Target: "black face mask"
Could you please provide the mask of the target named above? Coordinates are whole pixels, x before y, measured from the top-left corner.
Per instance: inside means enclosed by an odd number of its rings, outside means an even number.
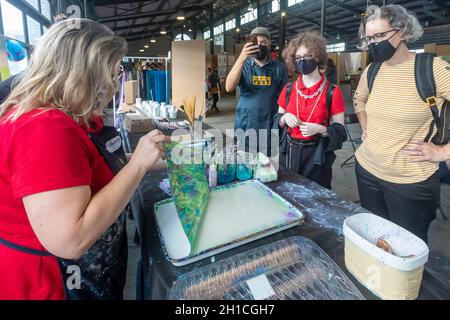
[[[255,59],[260,61],[266,59],[268,56],[268,47],[263,45],[260,45],[259,47],[260,51],[256,54]]]
[[[378,43],[371,43],[369,46],[369,56],[372,62],[384,62],[389,60],[393,57],[399,47],[395,48],[389,41],[395,34],[392,37],[386,40],[382,41]]]
[[[296,68],[297,72],[303,75],[308,75],[315,71],[318,66],[318,64],[315,59],[308,59],[304,60],[296,61]]]

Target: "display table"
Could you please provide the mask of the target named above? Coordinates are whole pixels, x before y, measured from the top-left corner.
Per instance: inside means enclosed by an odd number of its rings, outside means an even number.
[[[301,236],[311,239],[323,249],[347,274],[368,300],[376,298],[347,272],[344,263],[344,238],[342,234],[342,224],[346,217],[368,211],[352,203],[341,200],[336,194],[294,173],[284,170],[279,171],[279,181],[267,184],[269,188],[281,195],[304,212],[306,216],[305,223],[301,226],[258,240],[218,255],[214,257],[216,261],[279,240],[293,236]],[[157,233],[153,211],[153,204],[168,197],[158,188],[158,182],[167,177],[167,172],[155,172],[147,175],[140,185],[133,201],[133,210],[141,239],[141,245],[142,263],[139,272],[141,280],[138,284],[138,294],[145,299],[167,299],[173,282],[181,275],[195,268],[211,263],[211,258],[183,267],[174,267],[165,256]],[[450,299],[450,289],[449,285],[450,273],[450,261],[444,257],[432,252],[425,272],[419,299]]]
[[[342,231],[343,221],[349,216],[368,211],[361,207],[341,199],[334,193],[290,171],[280,169],[278,181],[266,185],[297,207],[306,214],[305,223],[301,226],[296,227],[250,243],[215,256],[215,261],[270,243],[293,236],[301,236],[311,239],[325,251],[349,277],[368,300],[377,298],[349,274],[345,267],[344,260],[344,239]],[[182,267],[176,267],[171,264],[164,254],[156,228],[153,207],[155,203],[169,197],[158,187],[159,182],[168,177],[166,170],[147,174],[139,186],[132,201],[132,209],[141,241],[141,253],[142,259],[138,269],[137,299],[168,299],[169,293],[173,283],[179,276],[199,267],[212,263],[211,258],[207,259]],[[431,252],[430,257],[425,269],[419,299],[450,299],[450,260],[436,252]],[[139,135],[128,135],[130,145],[136,145]]]

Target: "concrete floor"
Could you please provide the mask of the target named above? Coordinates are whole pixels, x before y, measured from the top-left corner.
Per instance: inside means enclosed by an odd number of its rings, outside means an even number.
[[[344,145],[343,149],[337,152],[337,159],[334,165],[332,187],[333,191],[346,200],[355,202],[359,201],[359,197],[357,189],[354,165],[351,165],[341,168],[341,164],[354,153],[351,144],[347,142]],[[444,221],[439,213],[437,219],[432,223],[429,234],[429,246],[431,251],[437,251],[450,259],[450,221]],[[225,96],[218,104],[221,113],[212,112],[207,114],[207,118],[205,122],[213,127],[223,131],[234,127],[234,118],[236,102],[235,98],[231,96]],[[129,241],[130,248],[129,255],[128,275],[125,293],[125,299],[135,299],[136,278],[137,262],[140,256],[139,248],[133,242],[134,232],[135,228],[134,223],[130,220],[128,225]],[[441,197],[442,207],[450,218],[450,185],[442,185]],[[342,87],[345,99],[347,113],[352,113],[353,109],[350,98],[350,91],[349,87]],[[358,124],[353,125],[349,125],[350,134],[355,138],[360,137],[360,128]]]

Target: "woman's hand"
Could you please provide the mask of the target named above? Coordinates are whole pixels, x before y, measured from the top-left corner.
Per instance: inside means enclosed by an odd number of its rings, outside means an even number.
[[[141,138],[139,142],[133,155],[130,160],[130,164],[135,166],[141,170],[145,173],[151,170],[154,165],[164,156],[164,152],[163,148],[162,143],[171,141],[169,140],[171,139],[158,130],[154,130],[142,138]]]
[[[304,122],[300,125],[300,129],[301,131],[303,136],[306,137],[314,136],[318,134],[322,134],[326,132],[326,127],[322,125],[313,123],[308,123]]]
[[[363,130],[361,136],[361,140],[364,142],[367,138],[367,130]]]
[[[439,146],[432,143],[426,143],[422,141],[416,140],[412,140],[402,149],[404,154],[408,156],[409,159],[413,162],[422,162],[426,161],[437,162],[441,162],[446,161],[450,159],[449,153],[444,146]]]
[[[302,122],[294,115],[290,113],[285,113],[281,119],[280,120],[280,121],[283,126],[283,123],[288,125],[290,128],[294,128],[300,126]]]

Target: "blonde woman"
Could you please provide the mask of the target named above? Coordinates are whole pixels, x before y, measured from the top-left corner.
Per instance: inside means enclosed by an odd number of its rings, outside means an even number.
[[[422,99],[417,88],[415,70],[419,57],[408,50],[407,44],[419,39],[423,33],[423,29],[415,16],[399,5],[390,5],[381,8],[375,7],[369,8],[368,16],[362,25],[360,31],[363,49],[367,49],[373,62],[363,73],[354,98],[354,105],[363,130],[362,138],[363,142],[356,154],[357,163],[356,172],[361,203],[363,207],[401,226],[427,241],[429,226],[435,218],[440,199],[440,188],[437,162],[426,161],[422,162],[413,162],[403,149],[411,139],[422,141],[427,140],[433,120],[431,109]],[[429,74],[435,78],[437,106],[440,110],[444,100],[450,100],[450,75],[448,63],[438,58],[431,58]],[[380,66],[374,81],[369,81],[368,71],[375,65]]]
[[[126,42],[106,27],[89,20],[71,19],[55,25],[44,35],[34,52],[30,67],[0,109],[0,299],[121,299],[125,279],[127,248],[123,211],[144,174],[157,164],[162,155],[161,143],[167,140],[160,132],[155,131],[141,139],[135,153],[126,165],[119,138],[104,126],[99,116],[114,94],[121,61],[127,50]]]

